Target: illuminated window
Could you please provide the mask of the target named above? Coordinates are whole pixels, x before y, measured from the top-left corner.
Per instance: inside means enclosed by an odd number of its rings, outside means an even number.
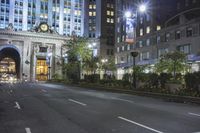
[[[92,9],[93,7],[93,5],[89,5],[89,9]]]
[[[110,18],[107,18],[107,23],[110,23]]]
[[[150,32],[150,27],[149,25],[146,29],[146,33],[149,34]]]
[[[112,10],[110,15],[113,16],[114,16],[114,12]]]
[[[157,31],[161,30],[161,26],[158,25],[157,27]]]
[[[110,23],[114,23],[114,19],[110,19]]]
[[[93,12],[93,16],[96,16],[96,12]]]
[[[110,11],[107,11],[107,15],[110,15],[111,14]]]
[[[92,16],[94,14],[91,12],[89,12],[89,16]]]
[[[140,36],[143,36],[144,35],[143,30],[144,29],[140,29]]]

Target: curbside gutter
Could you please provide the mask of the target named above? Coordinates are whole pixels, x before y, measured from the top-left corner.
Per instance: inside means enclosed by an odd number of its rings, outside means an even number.
[[[149,97],[155,98],[162,99],[169,102],[187,103],[191,103],[200,105],[200,98],[196,97],[186,96],[182,96],[166,94],[157,93],[147,92],[138,91],[128,90],[117,89],[112,88],[108,88],[96,86],[79,85],[75,84],[77,85],[66,85],[69,86],[82,87],[88,89],[100,90],[104,91],[120,93],[130,94],[135,95]]]
[[[95,90],[111,92],[116,93],[120,93],[136,95],[141,96],[156,98],[164,100],[170,102],[187,103],[197,104],[200,105],[200,96],[199,98],[197,97],[185,96],[181,96],[168,94],[154,93],[150,92],[146,92],[130,90],[126,90],[114,88],[110,88],[102,86],[85,85],[76,84],[72,84],[56,83],[54,81],[53,84],[60,84],[68,86],[79,87],[87,89],[91,89]],[[51,83],[52,83],[52,82],[48,82]]]

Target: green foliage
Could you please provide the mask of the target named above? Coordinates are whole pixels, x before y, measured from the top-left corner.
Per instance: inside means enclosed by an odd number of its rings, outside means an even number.
[[[90,75],[84,75],[84,80],[89,83],[98,83],[100,80],[100,75],[98,74],[94,74]]]
[[[185,76],[185,78],[186,88],[190,90],[197,91],[195,92],[200,92],[199,88],[200,82],[200,72],[197,72],[193,73],[187,73]]]
[[[88,73],[90,72],[94,74],[96,74],[96,72],[98,68],[99,58],[97,57],[95,57],[84,61],[83,64],[83,66],[82,66],[84,70]]]
[[[92,52],[88,47],[88,40],[87,38],[79,37],[76,37],[72,38],[72,39],[65,42],[64,46],[68,48],[68,53],[67,51],[68,57],[69,62],[73,62],[78,60],[79,59],[83,60],[83,61],[91,59],[91,56]]]
[[[68,49],[68,50],[66,54],[68,55],[68,63],[63,65],[64,72],[66,73],[67,79],[73,82],[78,82],[80,80],[80,76],[81,62],[82,62],[86,61],[91,60],[92,54],[91,55],[92,51],[88,48],[88,40],[86,38],[80,37],[74,37],[70,40],[66,41],[64,45],[62,45]]]
[[[148,83],[149,86],[154,88],[158,88],[159,84],[159,75],[154,73],[150,73],[152,74],[149,74]]]
[[[173,73],[174,77],[175,80],[176,76],[176,73],[181,73],[187,70],[188,67],[185,62],[186,62],[186,55],[184,53],[177,51],[173,52],[171,52],[161,56],[159,61],[155,66],[155,68],[156,72],[160,73],[165,72],[169,73]]]
[[[80,74],[79,76],[80,72],[80,67],[79,69],[80,65],[79,62],[70,62],[72,63],[68,63],[64,65],[64,70],[67,76],[67,80],[68,80],[74,83],[78,82],[80,78]]]
[[[111,71],[112,72],[116,71],[117,68],[116,67],[115,61],[114,57],[109,57],[107,62],[100,62],[102,61],[99,62],[100,66],[100,68],[106,72],[107,71]]]
[[[169,81],[170,81],[170,80],[172,77],[172,75],[168,73],[161,73],[159,77],[159,81],[160,81],[161,88],[165,88],[165,84]]]

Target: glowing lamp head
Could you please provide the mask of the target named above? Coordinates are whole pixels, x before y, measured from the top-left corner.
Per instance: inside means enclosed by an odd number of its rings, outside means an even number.
[[[143,13],[146,12],[147,8],[145,4],[143,4],[139,6],[139,12]]]
[[[127,11],[126,13],[125,11],[125,16],[126,18],[130,18],[132,15],[133,14],[129,11]]]

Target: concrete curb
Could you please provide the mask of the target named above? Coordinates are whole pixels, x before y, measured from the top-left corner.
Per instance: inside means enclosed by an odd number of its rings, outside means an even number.
[[[200,106],[200,98],[196,97],[184,96],[172,95],[168,94],[154,93],[149,92],[135,91],[129,90],[115,89],[105,88],[97,86],[92,86],[76,85],[66,85],[69,86],[82,87],[88,89],[100,90],[105,91],[111,92],[122,93],[136,95],[149,97],[162,99],[170,102],[187,103],[199,104]]]

